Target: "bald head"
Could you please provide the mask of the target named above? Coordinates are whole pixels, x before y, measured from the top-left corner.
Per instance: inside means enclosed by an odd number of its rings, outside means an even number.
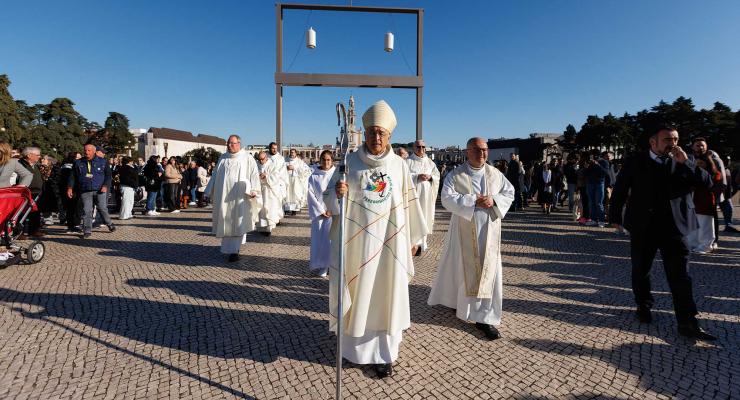
[[[483,138],[479,137],[472,137],[467,142],[466,154],[470,165],[476,168],[480,168],[486,163],[488,152],[487,140]]]

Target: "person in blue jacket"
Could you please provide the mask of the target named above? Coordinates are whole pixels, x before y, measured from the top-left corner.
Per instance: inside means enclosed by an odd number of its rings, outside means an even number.
[[[111,233],[117,228],[112,224],[107,207],[108,191],[111,186],[112,177],[110,167],[104,158],[96,156],[96,146],[87,143],[84,147],[84,157],[75,161],[72,172],[68,180],[67,195],[70,199],[77,195],[83,204],[83,238],[91,237],[94,205]]]

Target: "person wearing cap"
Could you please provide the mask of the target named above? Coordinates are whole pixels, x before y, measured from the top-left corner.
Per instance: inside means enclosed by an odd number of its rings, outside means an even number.
[[[381,100],[370,107],[363,115],[365,142],[359,149],[346,157],[346,180],[342,180],[339,171],[334,174],[323,195],[327,210],[334,216],[330,235],[332,248],[330,268],[330,330],[337,332],[337,290],[342,290],[344,294],[342,314],[344,318],[342,353],[344,358],[355,364],[373,364],[378,378],[392,375],[392,364],[397,358],[403,330],[410,327],[409,293],[408,284],[414,273],[412,247],[428,233],[421,206],[417,199],[408,164],[391,150],[390,138],[397,123],[394,112],[386,102]],[[345,248],[344,288],[338,288],[339,245]],[[344,214],[345,226],[343,241],[339,237],[339,198],[346,196]]]
[[[84,157],[75,161],[73,171],[70,175],[67,186],[67,196],[71,199],[78,195],[83,204],[83,238],[89,238],[92,232],[93,214],[94,207],[97,207],[97,211],[112,233],[116,230],[109,215],[107,206],[108,192],[112,182],[111,171],[105,159],[96,155],[96,147],[87,143],[84,147]]]
[[[433,232],[433,228],[435,212],[435,207],[440,179],[440,174],[435,164],[426,154],[426,147],[423,140],[416,140],[413,145],[414,153],[409,156],[406,160],[411,173],[411,177],[416,189],[416,193],[424,214],[428,232]],[[427,251],[427,236],[424,236],[422,240],[416,244],[416,248],[415,255],[420,255],[422,251]]]

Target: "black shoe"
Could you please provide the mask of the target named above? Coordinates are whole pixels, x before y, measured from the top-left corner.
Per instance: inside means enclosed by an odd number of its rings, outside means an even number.
[[[238,253],[234,253],[229,255],[228,260],[230,262],[235,262],[239,260],[239,255]]]
[[[636,315],[638,320],[642,323],[644,323],[648,324],[652,322],[652,317],[650,308],[639,306],[636,311]]]
[[[87,232],[89,233],[85,233],[81,236],[83,239],[87,239],[91,237],[91,233]]]
[[[388,363],[389,364],[375,364],[374,368],[379,379],[382,379],[386,377],[392,376],[393,372],[392,368],[392,364]]]
[[[698,323],[694,323],[692,324],[679,324],[678,329],[678,333],[683,336],[696,339],[708,341],[713,341],[718,339],[714,336],[704,331],[699,327]]]
[[[740,233],[740,232],[738,229],[731,225],[726,225],[724,231],[725,232],[727,232]]]
[[[422,254],[422,250],[421,246],[419,246],[416,251],[414,255],[415,256],[420,256]]]
[[[271,234],[271,232],[260,232],[260,234],[266,237],[269,237]]]
[[[488,340],[495,340],[500,338],[501,336],[499,332],[496,328],[489,324],[480,323],[476,323],[476,328],[484,332],[485,335]]]
[[[291,211],[291,215],[294,216],[295,216],[297,212],[295,211]]]
[[[109,232],[111,232],[111,233],[116,231],[116,227],[112,224],[108,225]]]

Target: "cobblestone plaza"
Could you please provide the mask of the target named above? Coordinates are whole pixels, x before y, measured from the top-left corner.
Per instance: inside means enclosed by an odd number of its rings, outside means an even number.
[[[98,230],[86,241],[51,228],[45,242],[48,254],[40,264],[13,266],[0,271],[0,398],[70,399],[189,398],[326,399],[334,396],[335,337],[328,331],[328,280],[307,273],[310,225],[304,214],[284,219],[269,238],[250,234],[239,262],[230,264],[219,252],[219,240],[210,234],[210,213],[203,209],[189,209],[177,214],[123,221],[115,233]],[[659,260],[652,273],[656,301],[653,324],[645,325],[635,320],[630,281],[629,240],[611,230],[577,226],[562,212],[547,216],[531,211],[506,216],[503,235],[504,279],[504,314],[500,340],[489,342],[470,324],[457,319],[453,310],[426,304],[450,215],[440,209],[428,252],[416,259],[416,275],[410,286],[412,327],[406,331],[393,377],[376,381],[373,368],[345,364],[344,391],[346,399],[567,399],[571,398],[636,399],[740,398],[740,236],[721,235],[719,252],[692,257],[691,271],[702,327],[720,338],[715,343],[695,342],[677,335],[671,299]]]

